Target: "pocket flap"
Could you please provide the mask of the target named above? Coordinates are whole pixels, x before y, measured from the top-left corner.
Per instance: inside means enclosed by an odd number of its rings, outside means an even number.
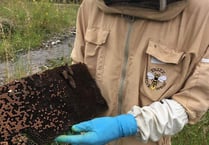
[[[86,35],[85,36],[85,40],[88,42],[93,43],[99,45],[104,44],[106,42],[109,32],[110,31],[106,30],[99,28],[101,29],[97,28],[90,28],[92,29],[87,29]]]
[[[170,49],[166,46],[153,41],[149,41],[148,47],[146,53],[165,63],[167,63],[178,64],[184,57],[184,52],[177,52],[174,50]]]

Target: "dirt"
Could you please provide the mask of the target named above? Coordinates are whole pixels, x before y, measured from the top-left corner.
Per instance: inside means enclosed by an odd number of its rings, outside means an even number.
[[[47,69],[49,61],[49,60],[64,59],[69,59],[69,58],[72,48],[74,40],[75,37],[74,32],[70,32],[70,34],[60,35],[62,36],[56,36],[45,42],[44,42],[40,48],[29,52],[24,54],[23,53],[18,55],[15,59],[7,62],[0,62],[0,85],[6,84],[4,83],[9,80],[7,78],[11,79],[19,77],[19,75],[22,75],[21,73],[27,73],[23,75],[29,75],[32,74],[39,72],[43,70],[43,68]]]

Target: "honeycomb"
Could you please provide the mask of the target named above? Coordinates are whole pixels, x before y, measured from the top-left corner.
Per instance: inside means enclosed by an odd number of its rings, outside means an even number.
[[[0,87],[0,145],[44,145],[53,141],[55,137],[68,131],[73,124],[93,118],[104,112],[108,108],[105,100],[102,96],[96,83],[89,73],[86,64],[80,63],[68,66],[66,65],[61,66],[28,76],[11,82]]]

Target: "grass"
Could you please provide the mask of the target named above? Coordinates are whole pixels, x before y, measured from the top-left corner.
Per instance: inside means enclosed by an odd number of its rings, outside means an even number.
[[[76,16],[79,5],[73,4],[56,4],[48,2],[48,0],[43,0],[38,2],[30,0],[0,0],[0,58],[0,62],[3,61],[7,62],[6,70],[0,70],[6,72],[5,83],[17,78],[19,78],[29,74],[31,69],[30,62],[30,58],[27,58],[27,60],[23,60],[18,58],[18,53],[25,53],[30,54],[31,50],[37,49],[41,46],[43,41],[47,40],[51,37],[58,33],[62,33],[70,30],[70,28],[74,27],[76,22]],[[11,61],[15,63],[14,68],[10,67],[8,62]],[[24,61],[28,61],[27,63],[23,63]],[[3,20],[3,24],[1,23]],[[27,64],[27,66],[23,65]],[[30,55],[27,56],[30,57]]]
[[[194,125],[188,125],[178,134],[172,138],[172,145],[209,145],[209,112],[207,112],[200,122]]]
[[[11,27],[9,26],[3,27],[5,28],[0,27],[0,42],[1,40],[0,47],[0,60],[6,60],[11,59],[15,57],[17,53],[31,51],[29,50],[34,49],[40,46],[42,42],[57,33],[61,33],[61,32],[69,30],[73,26],[75,26],[76,16],[78,5],[74,4],[63,5],[61,4],[54,4],[47,1],[49,0],[43,0],[39,2],[34,1],[32,2],[28,0],[2,0],[0,7],[0,19],[4,19],[9,20]]]

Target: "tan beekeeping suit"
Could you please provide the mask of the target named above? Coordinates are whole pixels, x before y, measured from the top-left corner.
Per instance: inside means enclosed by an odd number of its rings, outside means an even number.
[[[115,115],[128,112],[134,105],[143,106],[148,105],[164,98],[172,98],[181,104],[185,109],[189,117],[189,122],[194,123],[199,120],[204,113],[208,110],[209,104],[209,87],[208,83],[209,75],[209,52],[208,48],[209,42],[209,0],[185,0],[169,5],[165,11],[161,12],[134,7],[122,6],[115,5],[107,7],[102,0],[84,0],[80,7],[78,17],[76,39],[72,55],[73,62],[82,62],[86,63],[91,73],[96,80],[100,88],[103,95],[108,102],[109,108],[105,115]],[[134,137],[130,137],[117,141],[117,145],[144,145]],[[148,142],[148,145],[170,145],[170,137],[163,137],[159,142]]]

